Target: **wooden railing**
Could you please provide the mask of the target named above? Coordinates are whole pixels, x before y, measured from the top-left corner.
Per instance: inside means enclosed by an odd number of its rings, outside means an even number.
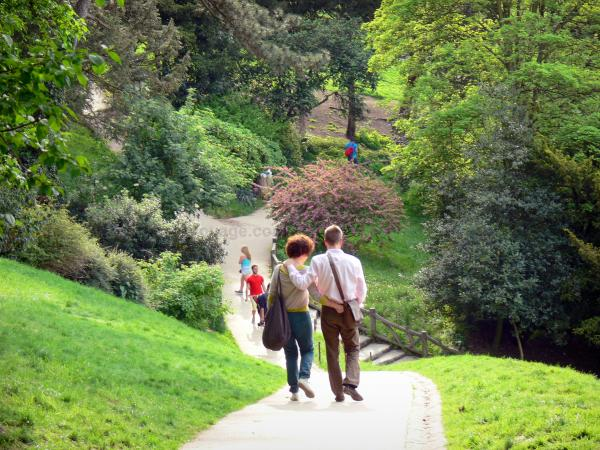
[[[397,347],[408,353],[423,357],[431,356],[430,344],[439,348],[442,354],[457,354],[461,352],[444,344],[439,340],[429,335],[427,331],[416,331],[404,326],[395,323],[389,320],[377,313],[375,308],[361,309],[366,320],[359,327],[360,330],[374,340],[385,342]],[[271,253],[271,267],[273,268],[280,263],[277,253],[277,238],[273,238]],[[308,305],[320,313],[322,307],[318,303],[312,302]],[[380,323],[388,333],[380,333],[377,328]]]

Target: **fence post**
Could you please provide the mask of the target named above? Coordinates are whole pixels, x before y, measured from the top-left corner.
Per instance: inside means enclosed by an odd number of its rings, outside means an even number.
[[[370,321],[370,336],[375,339],[377,333],[376,328],[376,310],[375,308],[371,308],[369,309]]]
[[[421,343],[422,347],[423,357],[428,357],[428,335],[427,331],[421,331],[420,335]]]

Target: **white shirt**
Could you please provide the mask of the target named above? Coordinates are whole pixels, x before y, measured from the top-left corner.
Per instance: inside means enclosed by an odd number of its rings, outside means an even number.
[[[327,254],[331,255],[338,272],[342,289],[347,300],[357,299],[359,304],[363,304],[366,297],[367,288],[362,266],[359,259],[351,255],[347,254],[340,249],[329,249],[325,254],[317,255],[312,258],[310,268],[306,271],[300,272],[292,265],[288,267],[290,279],[297,288],[303,290],[307,289],[311,283],[315,283],[320,294],[337,303],[343,303],[333,275]]]

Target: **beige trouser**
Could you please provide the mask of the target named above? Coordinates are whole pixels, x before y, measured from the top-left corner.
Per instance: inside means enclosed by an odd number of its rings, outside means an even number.
[[[333,393],[337,395],[343,393],[343,385],[350,385],[356,387],[359,385],[360,372],[359,363],[359,351],[360,347],[359,340],[358,323],[355,321],[349,306],[344,303],[344,311],[342,314],[338,313],[332,308],[324,306],[322,309],[321,326],[325,341],[328,369],[330,384]],[[342,381],[342,374],[339,362],[339,343],[340,335],[342,340],[346,357],[346,376]]]

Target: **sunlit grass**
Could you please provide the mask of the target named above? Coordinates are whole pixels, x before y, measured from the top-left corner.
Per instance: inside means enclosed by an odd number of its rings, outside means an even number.
[[[242,354],[229,335],[198,331],[164,315],[48,273],[0,258],[0,421],[0,448],[155,448],[175,448],[229,412],[254,402],[271,393],[285,382],[283,370]]]

